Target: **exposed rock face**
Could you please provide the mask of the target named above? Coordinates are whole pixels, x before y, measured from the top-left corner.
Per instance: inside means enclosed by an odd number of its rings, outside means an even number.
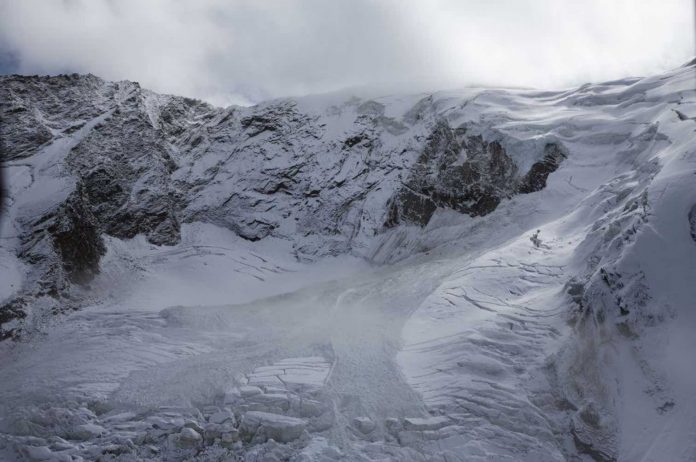
[[[66,161],[71,169],[84,180],[86,196],[91,208],[107,234],[121,238],[131,238],[138,234],[144,234],[152,244],[174,244],[180,240],[179,223],[175,210],[174,191],[170,184],[170,175],[176,168],[161,133],[153,128],[145,113],[140,112],[132,113],[116,110],[106,122],[97,126],[89,135],[70,152]]]
[[[558,143],[548,143],[544,149],[544,158],[540,161],[535,163],[527,173],[521,180],[517,190],[521,193],[530,193],[539,191],[545,187],[548,176],[553,172],[557,170],[563,160],[567,157]]]
[[[91,75],[82,76],[74,74],[47,78],[35,76],[12,76],[2,78],[0,85],[0,124],[4,141],[3,160],[7,161],[25,158],[37,152],[39,148],[53,140],[62,133],[69,133],[79,129],[83,121],[94,117],[99,114],[114,96],[115,85],[105,85],[101,79]]]
[[[78,187],[69,197],[54,210],[28,224],[28,230],[22,237],[21,258],[42,269],[42,277],[38,282],[40,289],[39,294],[58,297],[70,282],[86,285],[99,271],[99,260],[105,251],[100,228],[85,199],[82,188]]]
[[[556,170],[565,156],[557,143],[546,144],[544,159],[533,164],[532,168],[521,178],[518,174],[518,168],[499,141],[486,142],[481,135],[468,135],[465,126],[453,129],[444,121],[438,121],[425,147],[411,171],[409,178],[390,203],[389,213],[385,226],[391,227],[403,222],[426,226],[438,207],[446,207],[473,216],[483,216],[493,211],[502,200],[518,193],[530,193],[544,189],[549,174]]]
[[[0,308],[0,332],[0,340],[4,340],[13,337],[18,334],[17,327],[11,324],[26,317],[26,302],[22,297],[17,297],[3,304]]]
[[[692,238],[696,243],[696,203],[691,209],[688,216],[690,228],[690,233]]]
[[[106,252],[98,223],[89,206],[84,199],[81,187],[64,202],[57,212],[53,220],[46,228],[53,242],[53,246],[57,251],[64,270],[67,274],[69,280],[79,284],[84,284],[89,282],[99,270],[99,259]]]
[[[55,312],[71,308],[75,305],[69,296],[70,284],[87,285],[99,271],[99,262],[105,251],[101,228],[86,199],[83,187],[78,186],[76,190],[54,210],[26,224],[27,230],[21,237],[21,244],[18,250],[18,256],[31,265],[35,269],[27,283],[31,289],[5,301],[0,306],[0,338],[5,338],[18,333],[16,326],[7,323],[25,318],[27,308],[36,297],[45,297],[53,301]]]
[[[401,113],[390,109],[389,98],[377,101],[354,98],[345,101],[279,100],[248,108],[218,108],[187,98],[157,95],[131,82],[106,82],[96,77],[75,75],[54,77],[0,77],[0,108],[3,162],[21,181],[15,181],[10,211],[22,237],[14,252],[33,269],[28,281],[12,299],[40,296],[59,298],[74,284],[86,284],[99,270],[99,259],[105,250],[100,236],[104,234],[125,240],[141,234],[154,245],[174,245],[181,240],[181,223],[206,222],[227,228],[251,242],[273,236],[293,241],[298,258],[307,259],[350,252],[368,257],[376,237],[399,224],[425,226],[438,208],[447,208],[476,217],[491,213],[506,197],[539,190],[563,158],[563,148],[551,139],[545,149],[525,149],[525,164],[533,167],[522,173],[504,143],[527,143],[465,120],[463,114],[432,96],[408,103]],[[52,204],[34,214],[35,204]]]
[[[392,226],[402,221],[423,225],[427,224],[437,207],[448,207],[473,216],[485,215],[495,209],[501,200],[511,194],[509,186],[515,176],[517,168],[499,143],[495,141],[488,143],[479,135],[467,136],[465,128],[452,129],[446,122],[440,121],[436,125],[403,188],[392,202],[389,219],[386,225]]]

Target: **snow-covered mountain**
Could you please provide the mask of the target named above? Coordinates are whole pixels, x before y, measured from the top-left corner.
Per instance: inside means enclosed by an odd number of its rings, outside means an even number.
[[[0,344],[0,455],[6,459],[54,460],[333,460],[696,461],[696,306],[696,77],[693,63],[663,75],[589,85],[565,92],[477,89],[431,94],[369,98],[338,94],[272,101],[249,108],[218,108],[191,99],[155,94],[132,82],[107,82],[93,76],[0,77],[0,146],[8,195],[0,225],[0,334],[8,340]]]

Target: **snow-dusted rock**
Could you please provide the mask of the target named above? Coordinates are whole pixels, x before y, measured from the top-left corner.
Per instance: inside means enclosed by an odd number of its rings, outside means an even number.
[[[196,421],[191,419],[185,419],[184,427],[193,429],[197,432],[202,434],[204,431],[204,429],[199,422]]]
[[[290,401],[287,394],[261,394],[253,396],[248,400],[252,407],[258,404],[259,410],[264,409],[276,409],[282,411],[287,411],[290,407]]]
[[[353,424],[360,432],[364,434],[368,434],[374,431],[377,425],[370,418],[365,416],[360,416],[362,417],[357,417],[353,419]]]
[[[228,433],[236,433],[237,431],[236,427],[230,421],[221,424],[211,423],[206,424],[202,433],[208,443],[212,443],[215,440],[221,438],[223,434]]]
[[[302,417],[316,417],[322,414],[325,410],[325,405],[318,401],[306,398],[302,398],[299,404],[299,412]]]
[[[20,451],[23,455],[29,461],[39,461],[56,460],[58,459],[57,455],[52,452],[48,447],[44,446],[23,446]]]
[[[249,384],[266,387],[279,388],[281,387],[293,391],[303,391],[312,392],[317,391],[322,388],[329,375],[331,364],[321,357],[306,357],[304,358],[289,358],[281,360],[269,366],[265,366],[257,368],[249,375]]]
[[[86,440],[98,437],[105,433],[106,429],[99,425],[92,423],[87,423],[76,426],[70,433],[70,436],[75,439]]]
[[[223,401],[225,404],[229,404],[237,402],[241,397],[241,395],[240,391],[238,387],[232,387],[224,392]]]
[[[202,436],[198,432],[191,428],[186,427],[181,430],[178,436],[178,440],[179,444],[185,447],[190,447],[198,445],[202,440]]]
[[[213,414],[208,418],[209,422],[217,424],[221,424],[225,422],[230,422],[234,424],[236,419],[234,414],[231,410],[227,409],[223,409]]]
[[[245,398],[258,395],[263,393],[263,390],[259,387],[251,385],[246,385],[248,386],[243,386],[239,388],[240,395]]]
[[[228,428],[220,434],[220,438],[221,444],[225,447],[231,447],[237,444],[240,439],[238,430],[234,428]]]
[[[396,436],[398,433],[403,427],[403,425],[400,419],[394,418],[393,417],[385,419],[385,427],[389,433],[393,436]]]
[[[148,422],[155,428],[161,429],[165,430],[178,429],[184,426],[185,422],[183,418],[179,416],[165,417],[158,415],[153,416],[149,416],[146,420]]]
[[[289,442],[299,438],[302,434],[306,427],[306,422],[301,419],[263,412],[253,411],[248,411],[242,418],[240,426],[240,433],[247,439],[252,439],[260,430],[263,434],[265,439],[273,439],[280,442]]]
[[[70,450],[75,449],[75,445],[58,436],[53,436],[48,440],[50,443],[50,449],[55,451],[59,451]]]
[[[414,430],[418,431],[431,430],[436,430],[448,425],[452,420],[445,416],[432,416],[434,417],[420,418],[411,417],[403,419],[403,428],[407,430]]]
[[[100,419],[105,423],[114,424],[126,422],[134,419],[137,415],[133,412],[123,412],[104,416]]]

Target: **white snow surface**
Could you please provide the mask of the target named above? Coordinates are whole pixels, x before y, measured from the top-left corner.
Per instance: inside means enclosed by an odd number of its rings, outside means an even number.
[[[224,227],[194,221],[182,226],[181,241],[173,246],[153,246],[142,235],[125,241],[109,237],[100,273],[85,292],[89,307],[47,321],[40,333],[25,341],[0,343],[0,460],[270,460],[603,461],[696,461],[696,238],[688,217],[696,202],[696,78],[693,65],[654,77],[590,85],[566,92],[470,90],[429,95],[433,111],[454,125],[474,121],[484,135],[497,137],[523,171],[538,159],[529,158],[550,136],[563,143],[569,154],[541,191],[504,200],[494,212],[479,218],[440,209],[426,227],[401,226],[377,234],[369,222],[352,234],[352,248],[333,257],[318,253],[310,261],[298,258],[297,248],[320,248],[313,235],[300,242],[275,234],[251,243]],[[60,171],[60,156],[104,114],[28,159],[5,165],[12,198],[2,223],[0,300],[11,296],[31,270],[16,257],[17,223],[63,197],[72,179]],[[344,135],[355,115],[336,110],[338,95],[298,99],[296,110],[313,116],[346,120],[327,124],[324,136]],[[400,118],[421,100],[422,96],[377,98],[387,118]],[[202,208],[226,194],[224,181],[201,191],[189,207]],[[388,199],[386,186],[365,198],[363,222]],[[189,168],[189,174],[210,168],[204,155]],[[409,135],[394,135],[393,145],[411,148]],[[319,173],[335,168],[329,155],[318,163]]]

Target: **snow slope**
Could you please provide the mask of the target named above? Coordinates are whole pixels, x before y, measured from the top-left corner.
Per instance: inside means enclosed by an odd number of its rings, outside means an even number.
[[[5,79],[5,155],[3,167],[12,187],[2,230],[3,308],[20,314],[4,317],[3,330],[22,333],[24,341],[0,343],[0,455],[7,460],[325,460],[696,461],[696,336],[696,219],[696,100],[693,64],[659,76],[590,85],[564,92],[479,90],[363,100],[338,94],[270,102],[253,108],[220,109],[180,98],[153,94],[129,82],[109,83],[93,77]],[[79,246],[64,238],[79,234]]]

